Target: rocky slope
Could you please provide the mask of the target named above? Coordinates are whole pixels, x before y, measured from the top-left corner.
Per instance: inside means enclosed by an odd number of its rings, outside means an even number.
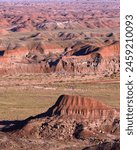
[[[105,28],[118,27],[119,25],[119,21],[117,20],[119,15],[119,2],[118,0],[114,1],[108,1],[104,2],[100,1],[93,1],[81,0],[79,1],[74,0],[70,1],[66,1],[64,2],[58,1],[47,1],[39,2],[31,1],[23,2],[25,1],[17,2],[15,1],[4,3],[1,2],[0,9],[1,14],[0,17],[1,18],[0,25],[6,27],[4,26],[10,27],[6,29],[11,32],[23,32],[35,30],[42,30],[71,29],[75,29],[80,28],[78,29],[88,28],[86,29],[92,28],[90,29],[97,28]],[[3,9],[2,5],[6,5],[6,9]],[[32,9],[27,9],[27,8],[31,8]],[[105,9],[104,11],[104,7],[105,5]],[[111,9],[109,8],[111,5]]]
[[[28,118],[22,121],[18,121],[13,124],[6,126],[1,130],[4,132],[8,132],[14,136],[21,138],[25,137],[27,139],[38,139],[62,141],[74,141],[78,142],[80,141],[84,141],[88,143],[88,145],[94,145],[94,148],[99,149],[100,146],[109,148],[106,150],[111,150],[111,147],[119,147],[114,145],[119,141],[119,110],[113,108],[97,100],[93,100],[92,98],[83,97],[79,96],[63,95],[58,98],[58,99],[54,105],[46,112],[33,117]],[[88,147],[84,149],[91,149]]]
[[[115,41],[119,41],[119,0],[103,1],[90,1],[86,0],[59,1],[54,2],[52,1],[44,1],[40,0],[39,2],[33,1],[23,1],[15,2],[17,1],[0,2],[0,74],[13,74],[11,75],[22,73],[40,73],[55,72],[60,73],[65,72],[74,74],[86,74],[88,73],[93,75],[96,74],[105,76],[109,76],[113,74],[117,74],[119,71],[119,43]]]
[[[3,74],[7,74],[28,73],[44,73],[55,72],[60,73],[67,72],[68,74],[72,73],[81,74],[89,74],[94,75],[98,74],[100,76],[108,76],[116,74],[119,74],[120,66],[120,55],[119,57],[120,49],[119,42],[116,42],[112,44],[107,46],[101,47],[97,47],[90,45],[81,44],[75,45],[69,48],[66,48],[63,52],[57,53],[53,53],[45,54],[45,50],[40,47],[34,49],[29,51],[25,50],[27,51],[16,50],[12,52],[5,52],[3,57],[0,57],[1,62],[0,65],[0,73]]]

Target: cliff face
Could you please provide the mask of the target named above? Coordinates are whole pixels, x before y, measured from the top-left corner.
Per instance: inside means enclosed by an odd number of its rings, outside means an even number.
[[[119,73],[120,71],[120,51],[120,47],[118,42],[116,42],[111,45],[100,48],[97,48],[89,46],[84,46],[77,48],[69,49],[67,53],[60,59],[56,67],[56,71],[62,71],[74,73],[86,74],[99,75],[103,76],[107,75],[108,76]]]
[[[111,45],[99,48],[96,48],[93,46],[86,45],[82,46],[75,46],[64,50],[64,52],[60,52],[59,54],[52,54],[54,53],[47,55],[44,51],[42,52],[37,50],[29,52],[25,50],[14,50],[10,52],[6,52],[5,51],[4,56],[0,57],[0,73],[12,74],[21,73],[43,73],[56,72],[60,73],[64,72],[71,73],[90,74],[95,75],[97,74],[102,76],[106,75],[110,75],[119,73],[120,69],[120,57],[119,55],[120,51],[120,47],[118,42],[116,42],[112,44]]]

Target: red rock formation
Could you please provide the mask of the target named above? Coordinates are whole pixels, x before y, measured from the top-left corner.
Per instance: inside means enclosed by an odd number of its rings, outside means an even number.
[[[92,99],[94,98],[90,98],[79,96],[65,95],[61,95],[58,99],[55,104],[44,113],[38,115],[34,117],[31,117],[11,127],[10,131],[13,130],[11,129],[16,130],[15,134],[22,136],[28,136],[26,137],[32,136],[37,138],[41,137],[45,139],[47,138],[50,139],[50,138],[58,140],[60,139],[64,140],[66,139],[68,140],[74,138],[79,139],[79,138],[83,139],[88,140],[93,137],[99,139],[99,140],[103,139],[107,139],[119,137],[119,111],[99,101]]]
[[[106,46],[100,49],[99,52],[103,58],[110,57],[115,57],[120,55],[120,43],[118,42],[114,42],[114,43],[108,46]]]
[[[3,74],[7,69],[6,74],[11,73],[9,74],[18,73],[36,73],[57,72],[66,72],[70,74],[71,73],[88,74],[102,76],[108,76],[119,73],[120,69],[120,62],[119,51],[120,47],[118,42],[117,42],[113,44],[102,48],[97,48],[90,46],[82,46],[72,49],[70,49],[59,54],[54,53],[50,53],[48,54],[44,52],[48,50],[43,49],[43,52],[38,51],[40,50],[35,50],[29,51],[23,48],[18,49],[14,50],[6,50],[3,57],[5,57],[7,61],[5,63],[4,58],[0,57],[1,63],[0,62],[1,74],[4,69]]]
[[[90,98],[79,96],[61,95],[53,107],[50,108],[48,114],[49,112],[51,116],[57,115],[58,116],[63,116],[70,117],[68,116],[75,118],[80,118],[89,119],[93,121],[98,120],[103,120],[116,117],[116,115],[118,115],[117,111],[108,106],[101,102]]]
[[[0,35],[6,35],[10,33],[8,31],[4,29],[0,29]]]
[[[85,47],[84,49],[80,47],[80,49],[72,49],[67,52],[65,56],[62,57],[57,65],[56,70],[59,71],[63,70],[70,73],[71,72],[76,73],[94,74],[98,74],[96,75],[103,76],[108,75],[108,76],[119,73],[120,69],[120,49],[119,42],[116,42],[111,45],[103,47],[104,48],[93,48],[92,50],[91,46]]]
[[[58,98],[58,99],[55,104],[44,113],[40,114],[36,116],[27,118],[28,119],[21,121],[17,121],[13,126],[13,124],[10,126],[6,126],[1,130],[6,132],[10,131],[15,136],[30,138],[45,139],[43,140],[48,139],[60,140],[64,141],[67,140],[67,141],[76,139],[86,140],[91,142],[92,139],[96,139],[99,141],[111,140],[120,138],[119,137],[119,111],[105,104],[100,101],[95,100],[92,98],[85,97],[79,96],[67,95],[63,95]]]

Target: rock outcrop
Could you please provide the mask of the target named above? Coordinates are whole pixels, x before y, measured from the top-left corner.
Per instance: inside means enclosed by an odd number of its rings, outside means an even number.
[[[111,142],[104,142],[99,144],[99,145],[89,147],[85,147],[84,149],[81,150],[120,150],[120,141],[115,141]]]
[[[52,107],[51,107],[45,112],[36,116],[27,118],[27,119],[20,121],[9,121],[9,124],[5,125],[1,130],[3,132],[8,133],[9,137],[16,140],[21,139],[25,139],[33,141],[46,141],[46,145],[48,141],[65,142],[65,141],[70,142],[83,143],[83,146],[78,149],[89,150],[91,149],[96,150],[101,150],[99,149],[106,150],[104,149],[111,150],[119,150],[120,127],[119,118],[119,110],[111,107],[99,101],[92,98],[85,97],[74,95],[61,95]]]
[[[63,96],[60,96],[54,106],[49,109],[47,113],[50,115],[48,116],[67,116],[72,118],[81,119],[88,119],[92,121],[96,121],[97,120],[102,121],[100,120],[110,119],[114,118],[118,114],[116,110],[108,106],[101,102],[90,98],[78,96],[65,95],[61,95]]]
[[[10,132],[15,131],[12,133],[18,136],[47,139],[66,140],[79,139],[89,141],[96,142],[96,140],[102,141],[106,140],[110,141],[114,139],[119,139],[119,111],[99,101],[95,100],[91,98],[79,96],[65,95],[61,95],[58,99],[55,104],[44,113],[38,115],[33,117],[27,118],[26,120],[20,121],[14,125],[7,127],[3,128],[3,131]]]
[[[104,76],[109,76],[115,74],[119,74],[120,70],[120,55],[119,57],[120,49],[119,42],[116,42],[108,46],[102,47],[101,48],[90,45],[80,45],[65,49],[64,52],[61,52],[57,54],[52,53],[46,54],[43,48],[41,53],[41,49],[42,48],[29,51],[14,50],[10,52],[5,52],[3,57],[0,57],[1,62],[0,67],[0,72],[4,74],[4,73],[8,74],[8,73],[12,74],[21,73],[44,73],[55,72],[60,73],[65,72],[69,74],[86,74]],[[2,59],[3,59],[4,56],[9,61],[7,63],[3,63]]]

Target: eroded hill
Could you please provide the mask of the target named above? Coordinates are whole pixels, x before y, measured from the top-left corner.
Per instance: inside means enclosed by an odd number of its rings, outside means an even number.
[[[73,149],[83,149],[87,147],[97,150],[99,147],[103,149],[107,147],[110,150],[115,149],[113,150],[119,149],[119,110],[111,107],[97,100],[91,98],[72,95],[61,95],[53,106],[49,108],[46,112],[26,119],[21,121],[16,121],[2,128],[2,131],[8,133],[10,137],[10,141],[13,140],[13,142],[8,142],[6,145],[3,140],[1,145],[5,145],[6,146],[10,145],[17,149],[25,142],[22,141],[25,137],[26,140],[33,141],[28,145],[21,146],[24,148],[30,148],[36,141],[47,141],[46,143],[41,144],[41,150],[44,144],[44,149],[56,149],[56,146],[51,148],[50,145],[51,142],[56,141],[56,143],[60,142],[63,146],[65,141],[72,144],[70,148]],[[77,145],[74,146],[74,141],[77,143],[81,143],[79,146]],[[14,137],[18,137],[19,141],[14,140],[13,139]],[[67,148],[67,143],[65,148],[63,149]]]

